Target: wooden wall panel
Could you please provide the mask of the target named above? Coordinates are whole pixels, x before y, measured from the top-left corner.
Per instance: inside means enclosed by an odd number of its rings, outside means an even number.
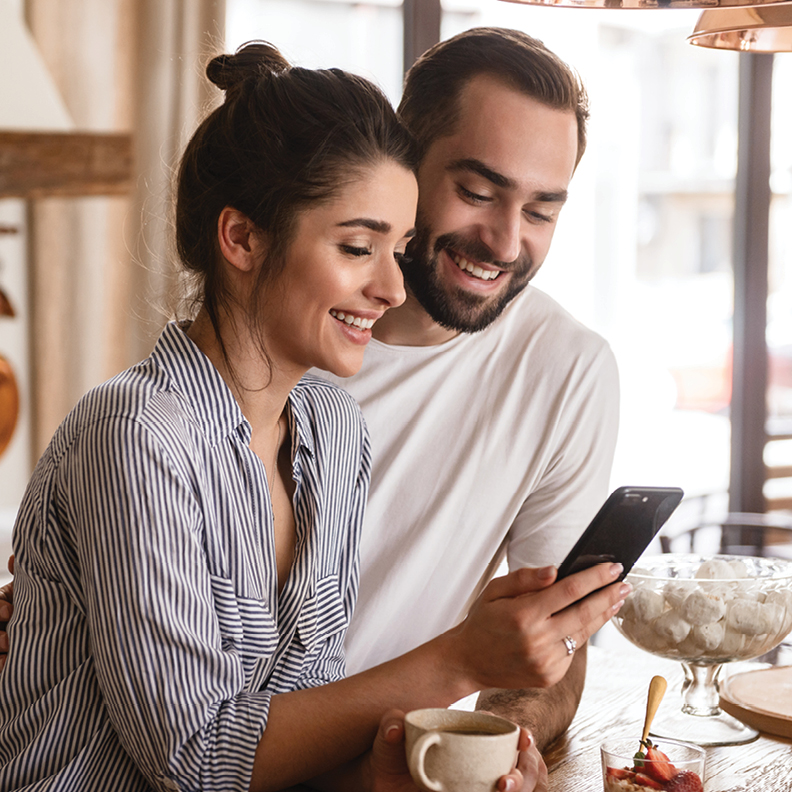
[[[213,97],[203,76],[202,60],[222,45],[225,9],[223,0],[25,0],[25,19],[86,147],[95,153],[113,140],[122,159],[132,158],[132,179],[119,186],[119,194],[131,187],[128,197],[50,197],[32,200],[29,208],[31,322],[34,329],[31,344],[33,408],[32,459],[39,456],[62,419],[87,390],[147,355],[167,317],[166,298],[173,286],[169,238],[171,176],[181,147]],[[90,189],[91,177],[83,170],[85,193],[108,191]],[[112,162],[97,170],[113,180]]]
[[[0,132],[0,198],[19,197],[24,198],[81,196],[90,195],[129,195],[132,187],[132,143],[130,134]]]

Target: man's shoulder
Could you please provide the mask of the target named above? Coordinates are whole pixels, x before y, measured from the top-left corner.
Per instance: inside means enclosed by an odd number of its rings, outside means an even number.
[[[553,298],[536,287],[529,286],[510,303],[499,318],[483,332],[509,342],[500,346],[519,352],[539,348],[546,352],[556,351],[563,357],[582,354],[596,356],[600,354],[610,354],[610,348],[607,342],[600,334],[583,324]],[[472,335],[471,339],[475,344],[476,338]]]

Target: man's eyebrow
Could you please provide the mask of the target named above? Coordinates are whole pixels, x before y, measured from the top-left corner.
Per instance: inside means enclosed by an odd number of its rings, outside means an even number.
[[[447,170],[452,172],[463,171],[472,172],[481,176],[500,188],[516,189],[517,185],[515,181],[491,169],[479,160],[472,158],[454,160],[448,164]]]
[[[337,223],[338,227],[364,227],[381,234],[385,234],[391,231],[392,227],[391,224],[385,221],[377,220],[371,218],[361,217]]]
[[[461,171],[476,173],[500,188],[515,190],[518,186],[516,181],[495,171],[479,160],[472,158],[454,160],[447,166],[447,170],[452,172]],[[541,191],[534,194],[532,200],[544,203],[564,203],[568,197],[568,191],[564,189],[557,191]]]
[[[568,191],[564,189],[565,190],[553,191],[540,191],[534,194],[533,199],[534,201],[542,203],[560,203],[562,204],[566,202],[568,197]]]

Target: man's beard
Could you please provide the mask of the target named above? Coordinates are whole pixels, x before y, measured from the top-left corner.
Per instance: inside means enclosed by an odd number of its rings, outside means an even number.
[[[483,330],[499,317],[510,301],[522,291],[533,276],[531,259],[524,255],[509,264],[495,261],[489,249],[481,242],[468,240],[453,232],[439,236],[430,251],[431,232],[426,224],[419,222],[419,231],[409,245],[406,259],[401,265],[406,284],[421,305],[436,323],[447,329],[458,332],[473,333]],[[509,283],[503,292],[491,297],[470,292],[449,284],[443,285],[439,276],[439,255],[445,248],[471,261],[486,263],[502,268],[510,274]]]

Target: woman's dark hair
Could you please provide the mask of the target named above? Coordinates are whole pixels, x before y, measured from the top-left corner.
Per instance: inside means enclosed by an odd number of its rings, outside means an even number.
[[[577,74],[541,42],[519,31],[507,29],[482,27],[470,29],[432,47],[417,60],[406,76],[399,114],[417,141],[421,158],[436,138],[453,134],[459,117],[459,99],[463,89],[475,77],[486,74],[501,80],[508,86],[555,109],[572,111],[576,116],[578,129],[577,165],[586,148],[586,123],[589,115],[587,94]]]
[[[413,172],[417,164],[414,143],[382,91],[366,79],[337,69],[312,70],[291,66],[275,47],[265,42],[252,42],[241,47],[234,55],[219,55],[210,61],[206,70],[209,80],[225,92],[225,101],[200,124],[185,150],[178,173],[175,226],[177,253],[183,265],[197,282],[192,297],[193,309],[203,304],[224,350],[218,322],[219,309],[228,306],[231,298],[223,277],[217,240],[218,215],[228,205],[245,214],[266,237],[268,251],[265,266],[261,266],[255,294],[280,272],[299,211],[327,201],[366,169],[388,159]],[[258,313],[252,305],[246,307],[254,327]]]

